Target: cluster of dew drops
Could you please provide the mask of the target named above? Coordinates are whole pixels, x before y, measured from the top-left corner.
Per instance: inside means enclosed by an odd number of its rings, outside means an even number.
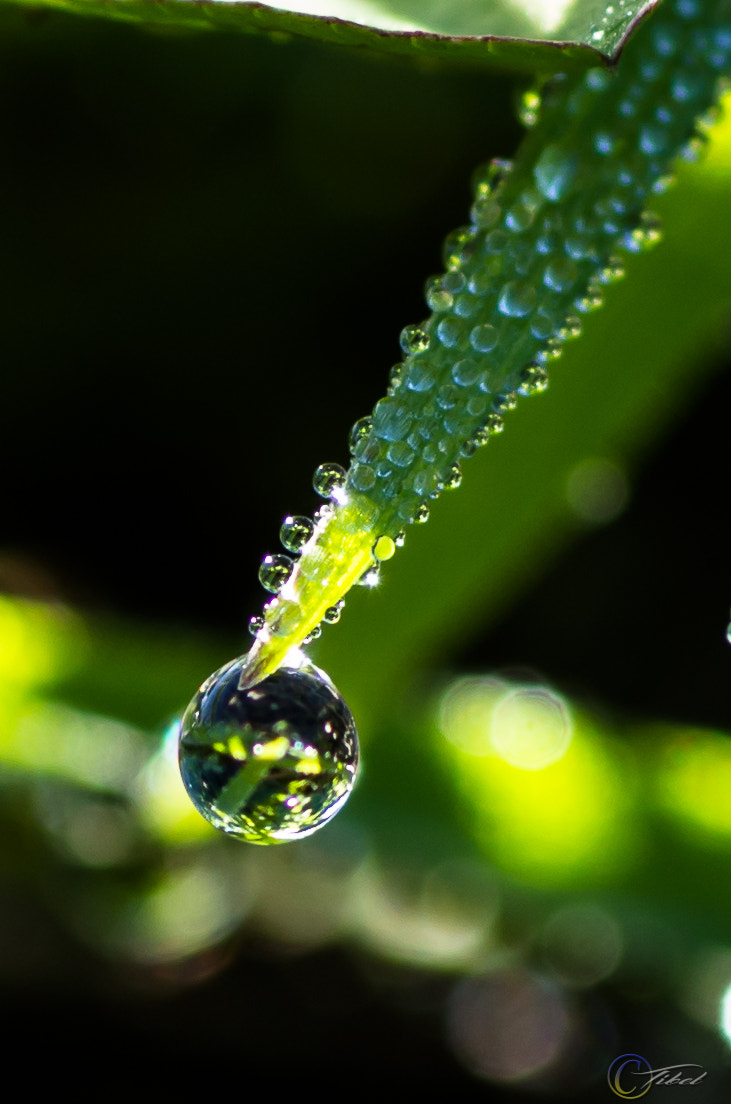
[[[499,252],[496,242],[509,236],[502,230],[492,229],[502,214],[496,194],[513,169],[511,161],[494,160],[476,170],[473,181],[474,197],[470,213],[470,225],[452,232],[445,241],[443,256],[446,272],[426,281],[425,298],[436,322],[431,335],[423,323],[404,327],[399,340],[405,360],[391,368],[387,396],[394,396],[406,383],[410,390],[427,390],[426,380],[421,387],[414,375],[429,370],[418,362],[435,338],[457,354],[461,339],[450,340],[449,327],[459,327],[459,306],[465,286],[464,264],[471,256],[477,234],[483,232],[496,239],[493,250],[486,241],[486,252]],[[504,415],[516,407],[518,397],[538,393],[548,388],[548,364],[561,356],[565,343],[581,335],[583,316],[603,306],[606,287],[625,276],[623,257],[612,254],[598,267],[563,320],[546,319],[545,333],[540,331],[542,345],[511,388],[493,397],[482,424],[462,443],[459,458],[468,458],[504,428]],[[259,569],[260,584],[276,597],[293,574],[296,558],[314,535],[317,524],[325,520],[346,497],[346,484],[367,494],[368,488],[358,484],[363,443],[372,435],[373,416],[363,417],[353,425],[349,442],[354,465],[349,474],[338,463],[322,463],[314,472],[313,488],[327,502],[316,511],[313,519],[299,515],[285,517],[279,535],[285,553],[266,554]],[[561,92],[565,77],[558,75],[525,92],[518,103],[518,118],[528,130],[537,126],[545,104]],[[620,236],[617,244],[627,253],[637,253],[652,247],[662,238],[661,219],[651,211],[640,212],[637,223]],[[592,259],[592,252],[573,252],[567,239],[564,257],[552,258],[543,278],[547,288],[560,295],[576,282],[576,267],[584,258]],[[458,460],[445,468],[408,517],[409,523],[424,523],[429,518],[429,499],[461,485],[462,473]],[[697,119],[695,133],[678,153],[683,160],[698,161],[708,141],[708,132],[720,113],[712,107]],[[373,564],[359,581],[372,587],[378,580],[380,564],[405,542],[403,529],[392,537],[378,536],[373,549]],[[522,318],[529,311],[519,299],[528,282],[509,282],[503,289],[497,310],[506,318]],[[505,229],[517,238],[532,222],[528,190],[506,215]],[[498,332],[492,324],[475,326],[469,333],[469,353],[489,355],[498,343]],[[615,220],[624,208],[615,194],[600,201],[596,209],[607,233],[619,227]],[[467,390],[475,381],[460,376],[475,361],[456,358],[448,390]],[[561,166],[540,159],[537,181],[548,195]],[[588,71],[584,83],[588,92],[602,92],[611,77],[602,69]],[[593,137],[594,150],[604,157],[615,152],[611,132],[600,130]],[[671,54],[673,43],[659,27],[653,42],[657,63]],[[689,80],[682,72],[676,74],[670,97],[680,103],[690,94],[683,83]],[[669,172],[659,173],[648,191],[661,195],[675,180]],[[640,140],[640,156],[651,162],[661,151],[650,148],[650,129]],[[344,603],[342,599],[326,611],[322,623],[333,624],[339,620]],[[249,620],[249,631],[255,638],[265,626],[265,616],[257,615]],[[630,116],[634,108],[631,96],[617,106],[619,115]],[[630,188],[630,172],[618,175],[617,187]],[[490,280],[489,272],[473,273],[471,283]],[[302,643],[308,644],[321,634],[321,626],[316,626]],[[421,442],[421,456],[428,461],[431,444]],[[538,252],[550,252],[541,239],[535,244]],[[641,75],[651,83],[650,62]],[[537,339],[540,317],[530,327]],[[692,4],[695,0],[676,0],[676,4]],[[474,286],[474,295],[487,289]],[[721,70],[721,59],[712,66]]]

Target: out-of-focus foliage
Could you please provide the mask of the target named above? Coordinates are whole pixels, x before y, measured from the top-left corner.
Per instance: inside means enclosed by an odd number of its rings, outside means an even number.
[[[719,464],[693,467],[698,451],[719,460],[726,445],[683,430],[671,449],[697,486],[660,474],[643,503],[661,536],[648,532],[632,505],[653,446],[703,398],[728,337],[731,128],[722,123],[704,164],[684,167],[678,187],[661,200],[667,238],[654,254],[628,259],[629,276],[552,373],[551,390],[510,414],[504,435],[466,466],[463,485],[385,567],[380,590],[350,597],[340,626],[327,629],[312,656],[332,674],[362,725],[365,770],[350,804],[325,831],[297,845],[253,849],[215,835],[188,805],[175,766],[175,720],[200,681],[246,645],[241,627],[259,602],[255,566],[286,511],[312,509],[306,490],[314,463],[334,458],[351,422],[381,394],[391,353],[378,351],[421,306],[417,276],[411,300],[402,269],[430,274],[441,234],[462,218],[447,175],[507,148],[511,134],[481,130],[482,90],[471,78],[326,57],[300,48],[157,39],[64,21],[36,26],[10,20],[5,29],[3,140],[15,156],[0,186],[9,220],[0,303],[9,383],[3,415],[4,468],[16,474],[6,493],[0,599],[0,876],[0,980],[19,1009],[72,1045],[56,1006],[91,1009],[90,1037],[150,1038],[152,1051],[227,1070],[227,1061],[310,1061],[321,1032],[376,1070],[396,1069],[413,1087],[443,1075],[461,1093],[538,1088],[596,1099],[613,1056],[632,1050],[661,1063],[692,1061],[708,1067],[706,1100],[726,1100],[731,972],[730,716],[724,704],[726,594],[717,595],[718,625],[690,616],[706,599],[699,569],[686,567],[694,543],[710,577],[725,550],[709,546],[694,501],[724,504]],[[446,206],[441,231],[423,225],[429,206]],[[490,92],[503,115],[513,91],[496,82]],[[541,591],[565,560],[570,577]],[[374,103],[399,103],[396,119]]]

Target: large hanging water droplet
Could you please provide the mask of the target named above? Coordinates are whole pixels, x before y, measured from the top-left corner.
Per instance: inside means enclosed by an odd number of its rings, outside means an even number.
[[[324,463],[317,468],[313,477],[313,488],[322,498],[331,498],[344,486],[346,473],[340,465],[333,463]]]
[[[355,724],[345,702],[323,671],[315,667],[282,668],[246,691],[239,688],[243,660],[235,660],[209,677],[190,703],[181,722],[179,760],[184,785],[195,807],[215,827],[242,840],[259,844],[278,843],[307,836],[329,821],[345,802],[353,786],[358,768],[358,744]]]
[[[313,535],[315,526],[309,518],[302,516],[288,516],[284,520],[280,530],[280,540],[284,548],[291,552],[296,553],[300,551]]]
[[[268,591],[277,595],[291,575],[294,567],[293,561],[286,555],[266,555],[259,569],[259,582]]]

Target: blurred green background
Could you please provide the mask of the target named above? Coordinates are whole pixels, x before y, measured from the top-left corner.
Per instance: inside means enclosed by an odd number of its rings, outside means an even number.
[[[311,652],[348,698],[363,735],[364,770],[349,807],[322,833],[299,844],[262,850],[217,838],[187,805],[175,772],[174,719],[207,673],[247,647],[246,621],[264,601],[255,577],[286,513],[312,513],[311,471],[324,459],[346,463],[348,427],[382,395],[402,325],[423,318],[422,282],[439,268],[442,237],[465,219],[473,166],[517,149],[519,78],[280,40],[156,32],[13,9],[0,13],[2,253],[0,306],[4,381],[0,436],[5,491],[0,521],[0,979],[7,1013],[6,1042],[32,1033],[75,1085],[91,1075],[83,1054],[98,1054],[121,1084],[139,1083],[134,1062],[152,1060],[165,1088],[189,1091],[194,1080],[245,1087],[270,1070],[285,1087],[306,1075],[338,1093],[357,1082],[415,1092],[434,1085],[469,1099],[610,1098],[605,1071],[616,1054],[639,1053],[655,1065],[696,1062],[709,1070],[693,1099],[728,1100],[731,1021],[731,710],[729,706],[728,350],[731,292],[731,129],[723,124],[704,164],[684,167],[678,188],[658,201],[668,232],[658,251],[628,260],[629,276],[552,371],[551,390],[509,415],[505,434],[467,464],[461,491],[436,503],[428,526],[411,532],[376,593],[358,592]]]

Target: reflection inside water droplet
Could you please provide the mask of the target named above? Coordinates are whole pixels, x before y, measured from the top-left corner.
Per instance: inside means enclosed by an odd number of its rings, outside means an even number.
[[[179,763],[184,785],[195,807],[213,826],[239,839],[258,844],[277,843],[306,836],[328,822],[343,805],[354,784],[358,766],[358,742],[355,724],[346,703],[322,670],[310,665],[294,668],[281,668],[259,683],[243,691],[239,686],[243,660],[236,659],[212,675],[193,698],[180,724]]]

